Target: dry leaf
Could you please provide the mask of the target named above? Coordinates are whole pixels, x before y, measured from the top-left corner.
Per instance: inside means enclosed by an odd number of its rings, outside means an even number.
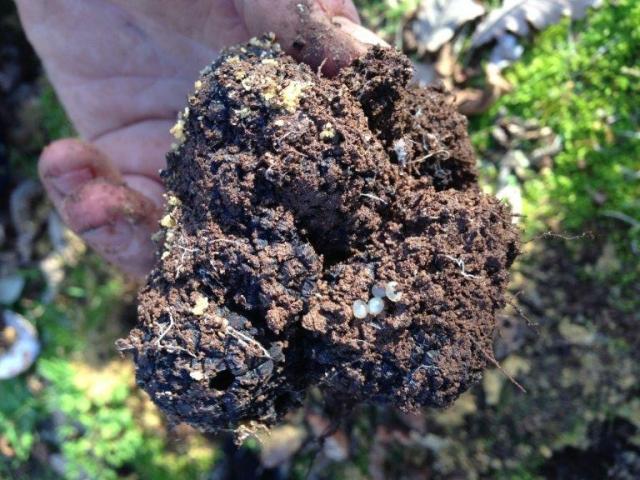
[[[469,88],[455,92],[455,101],[458,111],[463,114],[468,116],[482,113],[489,109],[495,102],[500,97],[496,90],[491,88],[483,90],[482,89]]]
[[[412,30],[417,40],[418,53],[435,52],[453,37],[456,29],[462,25],[484,14],[485,10],[483,6],[471,0],[422,0],[416,19],[412,25]]]
[[[587,8],[600,6],[603,0],[504,0],[502,7],[494,10],[479,24],[472,38],[472,46],[477,47],[489,42],[501,36],[506,32],[511,32],[519,36],[525,36],[530,32],[529,24],[539,30],[558,22],[564,14],[576,18],[581,18],[586,12]]]
[[[485,69],[487,83],[484,89],[479,89],[469,88],[455,92],[455,99],[458,111],[463,114],[468,116],[483,113],[489,109],[501,95],[511,90],[512,87],[507,80],[503,77],[498,69],[489,64]]]
[[[436,83],[439,77],[435,67],[433,63],[418,63],[414,62],[413,66],[415,71],[414,78],[417,83],[422,87]]]
[[[518,44],[516,37],[510,34],[506,34],[499,37],[498,40],[491,53],[489,62],[490,66],[498,71],[502,70],[520,58],[523,53],[524,49],[521,45]]]

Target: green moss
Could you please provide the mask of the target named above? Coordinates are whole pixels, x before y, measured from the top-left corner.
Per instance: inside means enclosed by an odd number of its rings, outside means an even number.
[[[639,269],[627,268],[638,264],[637,256],[632,253],[633,248],[640,247],[640,115],[637,100],[640,96],[640,70],[637,66],[640,50],[640,3],[633,0],[620,0],[590,14],[585,20],[575,23],[566,20],[540,34],[521,60],[508,71],[506,76],[513,86],[513,91],[506,95],[474,125],[477,129],[474,141],[481,152],[491,147],[488,130],[499,110],[506,110],[510,115],[539,120],[542,125],[550,127],[563,139],[563,150],[555,157],[553,167],[524,182],[526,225],[531,236],[558,223],[565,230],[576,232],[593,229],[604,231],[616,244],[618,253],[626,266],[618,280],[628,283],[640,277]]]
[[[128,381],[126,371],[107,371],[97,374],[88,368],[84,373],[78,366],[65,360],[52,358],[38,361],[38,373],[48,384],[48,392],[44,400],[45,408],[49,414],[57,416],[57,440],[65,461],[65,479],[87,478],[108,480],[120,478],[121,469],[131,472],[129,478],[153,478],[158,479],[185,478],[202,478],[213,462],[214,456],[177,455],[166,451],[166,441],[155,432],[145,429],[131,406],[132,384]],[[90,387],[82,386],[82,375],[90,375]]]
[[[87,255],[76,267],[69,268],[60,293],[53,304],[40,303],[38,291],[44,280],[34,273],[28,275],[27,293],[18,304],[18,310],[36,325],[42,344],[42,353],[31,374],[3,383],[0,399],[0,438],[14,451],[10,458],[0,457],[0,478],[12,478],[28,465],[33,469],[32,448],[37,442],[45,440],[59,449],[64,461],[66,479],[88,478],[109,480],[119,478],[122,471],[128,472],[127,478],[142,479],[203,478],[216,459],[215,445],[205,445],[199,436],[183,441],[181,446],[170,445],[165,427],[157,410],[135,386],[132,364],[119,358],[113,345],[115,340],[126,333],[123,321],[123,297],[130,295],[121,278],[94,255]],[[37,477],[58,476],[46,471],[50,466],[42,465]]]

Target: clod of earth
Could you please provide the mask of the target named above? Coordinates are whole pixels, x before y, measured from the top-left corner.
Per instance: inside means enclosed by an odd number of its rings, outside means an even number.
[[[518,236],[508,208],[479,191],[465,118],[455,112],[450,97],[440,88],[419,89],[410,85],[412,70],[408,58],[390,49],[374,48],[334,79],[325,78],[284,54],[269,35],[227,50],[212,66],[204,70],[174,131],[176,142],[162,175],[168,191],[168,208],[162,224],[158,261],[139,297],[139,324],[118,347],[134,354],[138,382],[173,421],[184,421],[208,432],[273,424],[302,401],[307,387],[317,385],[336,403],[374,402],[411,410],[424,406],[445,407],[479,379],[491,356],[495,314],[504,304],[503,295],[509,267],[518,253]]]

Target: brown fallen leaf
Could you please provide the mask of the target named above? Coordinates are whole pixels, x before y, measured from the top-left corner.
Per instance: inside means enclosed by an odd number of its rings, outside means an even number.
[[[472,88],[465,89],[454,92],[456,106],[459,112],[468,116],[480,114],[488,110],[500,96],[497,92],[495,88],[480,89]]]
[[[502,6],[490,12],[478,26],[472,38],[472,47],[478,47],[500,37],[507,32],[511,32],[519,36],[526,36],[530,31],[530,25],[536,29],[541,30],[559,21],[563,15],[567,15],[574,19],[581,18],[589,7],[597,7],[602,4],[602,0],[504,0]]]
[[[502,76],[500,70],[488,65],[485,71],[487,84],[484,89],[469,88],[454,92],[455,96],[455,101],[459,112],[469,116],[479,114],[486,111],[505,93],[511,91],[512,87],[510,83]]]

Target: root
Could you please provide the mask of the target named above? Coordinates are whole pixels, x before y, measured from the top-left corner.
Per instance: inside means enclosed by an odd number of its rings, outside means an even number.
[[[179,351],[183,352],[187,354],[193,358],[197,358],[197,356],[193,353],[185,348],[173,345],[160,345],[160,347],[170,353],[174,353],[175,351]]]
[[[539,328],[539,324],[530,319],[517,304],[511,300],[507,300],[507,304],[514,308],[517,314],[526,322],[528,326],[532,328],[539,334],[538,326]],[[516,300],[522,292],[518,292],[514,295],[513,295]]]
[[[246,347],[248,347],[247,342],[253,344],[259,348],[263,353],[266,358],[273,360],[270,354],[263,345],[254,339],[242,333],[229,325],[227,325],[226,333],[231,335],[235,337],[238,341]]]
[[[379,201],[384,204],[388,206],[388,202],[377,196],[372,194],[360,194],[361,197],[366,197],[375,200]]]
[[[516,381],[514,377],[507,372],[503,368],[493,355],[489,355],[483,348],[481,351],[484,355],[487,360],[491,362],[494,366],[500,370],[507,379],[523,393],[527,393],[526,389],[518,382]]]
[[[409,161],[407,164],[417,164],[422,163],[427,160],[441,154],[446,154],[446,156],[440,160],[448,160],[451,156],[450,152],[447,150],[438,150],[421,157],[421,158]]]
[[[170,330],[174,327],[175,323],[172,315],[169,312],[168,316],[169,315],[170,322],[166,329],[163,331],[156,341],[156,345],[159,346],[161,342]]]
[[[584,238],[593,239],[594,236],[592,232],[588,231],[580,233],[582,234],[572,236],[560,233],[556,233],[548,231],[534,237],[523,243],[526,244],[539,240],[543,238],[557,238],[568,241],[579,240]]]
[[[454,262],[461,270],[461,274],[466,278],[477,278],[477,276],[472,274],[467,273],[465,269],[465,264],[463,260],[449,255],[445,255],[445,259],[446,258]]]

